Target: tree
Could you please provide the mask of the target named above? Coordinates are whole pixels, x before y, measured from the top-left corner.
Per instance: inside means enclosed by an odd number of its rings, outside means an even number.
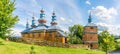
[[[105,30],[106,31],[102,31],[99,35],[99,43],[100,49],[106,52],[106,54],[108,54],[108,51],[111,50],[115,49],[115,47],[114,36],[109,33],[109,32]]]
[[[12,28],[14,25],[18,20],[18,16],[15,16],[12,14],[15,9],[14,7],[15,5],[15,0],[0,0],[0,37],[2,37],[9,33],[11,31],[10,28]]]
[[[73,44],[78,44],[82,42],[82,38],[83,28],[83,26],[78,24],[76,25],[69,27],[69,42]]]

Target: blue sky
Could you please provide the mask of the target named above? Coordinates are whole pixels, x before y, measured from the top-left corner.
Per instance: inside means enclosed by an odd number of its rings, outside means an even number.
[[[120,33],[120,21],[119,19],[120,13],[119,9],[120,11],[120,1],[116,0],[16,0],[16,4],[15,6],[16,10],[12,13],[15,15],[18,15],[20,20],[15,26],[16,27],[12,28],[15,33],[15,34],[20,35],[20,32],[25,29],[25,25],[28,17],[29,21],[29,24],[31,24],[32,16],[34,11],[34,15],[36,20],[36,24],[38,24],[37,18],[38,20],[40,12],[40,11],[43,7],[44,8],[46,16],[47,23],[46,24],[50,26],[52,12],[54,11],[56,12],[58,25],[65,31],[69,31],[67,30],[69,26],[71,26],[75,24],[80,24],[85,26],[86,25],[88,21],[87,22],[88,18],[90,9],[92,11],[92,15],[93,23],[94,23],[99,27],[99,31],[106,29],[112,34],[119,35]]]

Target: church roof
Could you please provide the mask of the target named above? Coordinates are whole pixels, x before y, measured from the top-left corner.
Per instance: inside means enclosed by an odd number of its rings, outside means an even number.
[[[54,29],[61,30],[59,26],[55,25],[48,27],[48,29],[51,29],[49,30]]]
[[[67,37],[67,35],[62,31],[58,31],[60,34],[61,35],[65,37]]]
[[[95,26],[97,25],[93,23],[89,23],[85,26]]]
[[[48,31],[56,31],[62,36],[67,37],[67,35],[63,32],[65,31],[61,30],[59,26],[55,25],[48,27]]]
[[[24,30],[20,33],[25,33],[29,32],[32,28],[29,28]]]
[[[47,28],[47,26],[36,26],[38,27],[34,28],[31,30],[30,31],[42,30],[46,30]]]

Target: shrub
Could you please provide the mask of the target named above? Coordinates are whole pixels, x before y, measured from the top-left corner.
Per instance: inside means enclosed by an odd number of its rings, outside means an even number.
[[[31,49],[30,54],[35,54],[34,47],[35,46],[31,46],[30,49]]]
[[[117,50],[120,49],[120,42],[116,42],[116,48]]]

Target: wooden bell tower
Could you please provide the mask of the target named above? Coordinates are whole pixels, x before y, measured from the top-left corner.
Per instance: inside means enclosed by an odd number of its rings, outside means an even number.
[[[82,38],[83,44],[88,45],[89,48],[93,49],[97,49],[98,47],[98,36],[97,32],[98,32],[97,26],[93,23],[92,22],[91,13],[90,13],[88,21],[88,24],[84,27],[83,36]]]

